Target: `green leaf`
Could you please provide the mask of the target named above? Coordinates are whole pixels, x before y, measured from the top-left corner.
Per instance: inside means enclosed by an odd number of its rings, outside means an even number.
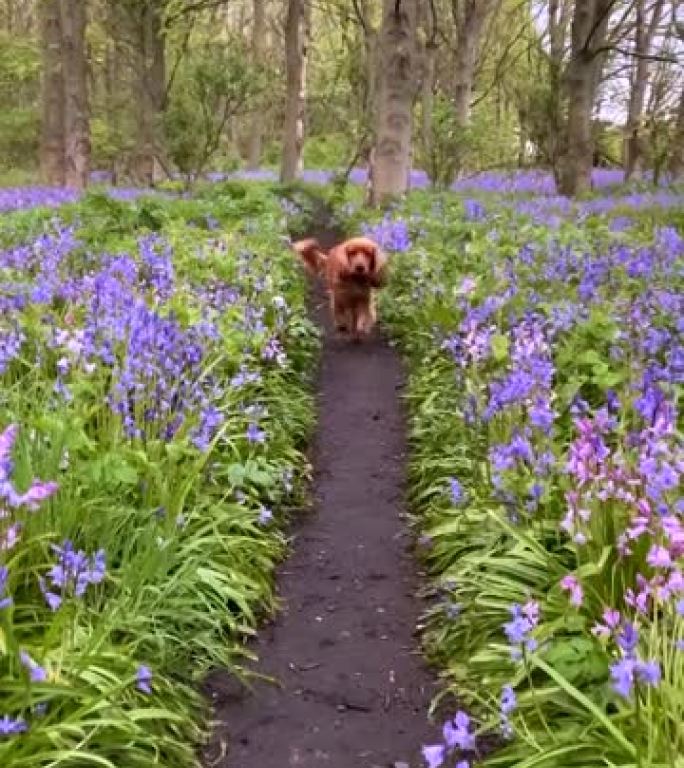
[[[495,361],[502,362],[507,359],[509,350],[510,343],[508,337],[502,334],[495,334],[491,340],[492,350]]]
[[[570,683],[578,685],[605,680],[608,676],[608,660],[604,651],[591,638],[582,636],[558,639],[544,656],[546,660],[557,672],[565,677]]]

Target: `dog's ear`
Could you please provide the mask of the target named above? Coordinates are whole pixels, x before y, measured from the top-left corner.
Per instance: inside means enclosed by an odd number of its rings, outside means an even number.
[[[384,287],[387,281],[387,255],[380,247],[376,245],[374,250],[371,282],[374,288],[379,288]]]
[[[328,257],[339,277],[344,277],[350,274],[349,255],[346,245],[346,241],[333,247],[329,252]]]
[[[322,249],[318,241],[312,238],[295,242],[292,246],[295,251],[300,257],[307,271],[313,276],[319,275],[325,265],[327,259],[327,255]]]
[[[373,247],[366,248],[366,252],[368,256],[369,265],[369,271],[371,275],[375,274],[377,267],[377,256],[378,250],[377,246],[373,245]]]

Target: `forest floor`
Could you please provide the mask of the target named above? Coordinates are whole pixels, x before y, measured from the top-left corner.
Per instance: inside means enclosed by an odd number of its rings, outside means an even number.
[[[205,755],[206,765],[218,768],[284,768],[288,766],[344,768],[418,768],[421,745],[435,739],[426,717],[435,681],[421,659],[415,628],[421,605],[417,594],[420,584],[403,515],[407,429],[400,399],[404,376],[398,355],[378,333],[360,346],[335,337],[323,292],[316,292],[314,313],[325,332],[319,380],[318,425],[312,448],[314,509],[293,532],[292,554],[277,574],[282,610],[272,624],[263,627],[253,648],[259,659],[251,671],[272,680],[255,679],[248,688],[237,686],[234,678],[218,672],[207,683],[218,725]],[[322,222],[310,233],[326,245],[340,238]]]

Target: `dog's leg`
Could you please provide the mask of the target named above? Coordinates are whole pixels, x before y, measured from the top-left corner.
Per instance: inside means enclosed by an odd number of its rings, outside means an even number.
[[[339,334],[343,334],[350,330],[348,315],[348,311],[344,309],[336,298],[334,294],[331,294],[331,308],[335,329]]]
[[[369,299],[368,310],[368,314],[367,329],[370,334],[377,321],[376,297],[374,292],[371,292]]]
[[[360,343],[364,334],[364,322],[362,305],[355,303],[351,310],[351,318],[352,338],[355,343]]]

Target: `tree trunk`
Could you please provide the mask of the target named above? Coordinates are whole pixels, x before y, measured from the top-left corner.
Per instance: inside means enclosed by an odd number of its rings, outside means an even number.
[[[463,169],[467,147],[466,133],[470,122],[470,109],[475,75],[486,21],[495,4],[494,0],[464,0],[461,13],[456,15],[457,33],[453,94],[456,126],[462,139],[459,145],[455,162],[455,172],[458,177]]]
[[[64,101],[65,169],[65,185],[80,190],[87,186],[90,168],[90,134],[87,87],[87,68],[85,48],[86,11],[84,0],[61,0],[61,16],[63,55]]]
[[[378,60],[378,33],[373,25],[371,9],[368,0],[363,0],[359,4],[364,22],[364,67],[366,82],[364,105],[364,116],[367,129],[372,130],[374,127],[377,102],[379,69]]]
[[[564,132],[562,152],[559,162],[559,190],[562,195],[576,196],[590,189],[593,154],[592,118],[599,72],[603,59],[599,51],[605,40],[610,14],[614,4],[614,0],[576,0],[572,26],[572,55],[565,72],[565,86],[568,99],[568,114]]]
[[[434,183],[434,152],[433,129],[434,94],[435,68],[435,61],[437,49],[436,45],[429,42],[425,47],[424,56],[425,63],[421,87],[421,111],[422,123],[421,127],[423,151],[426,167],[429,172]]]
[[[41,7],[41,18],[43,53],[42,108],[41,147],[40,148],[40,171],[44,183],[53,186],[63,186],[65,181],[64,110],[64,88],[62,58],[62,41],[60,7],[60,0],[43,0]]]
[[[643,142],[642,133],[642,127],[644,103],[650,68],[648,58],[654,37],[662,15],[664,0],[656,0],[653,6],[650,21],[647,22],[644,5],[646,0],[636,0],[635,45],[636,58],[633,64],[626,130],[625,155],[625,179],[628,180],[633,177],[640,178],[642,171]]]
[[[263,57],[265,46],[266,20],[265,11],[265,0],[253,0],[252,52],[253,61],[257,66],[263,63]],[[256,111],[251,119],[250,130],[247,153],[247,167],[253,170],[258,169],[261,161],[264,118],[262,111]]]
[[[380,69],[377,114],[376,140],[373,172],[372,203],[377,205],[389,197],[401,194],[408,190],[412,133],[412,112],[416,91],[415,73],[416,57],[416,0],[383,0],[383,19],[380,43],[379,60]]]
[[[283,147],[280,176],[281,182],[290,182],[294,180],[302,166],[302,154],[304,139],[304,122],[306,103],[306,63],[308,40],[308,10],[306,6],[308,0],[289,0],[286,27],[286,53],[287,87],[283,133]]]
[[[147,186],[151,186],[159,182],[163,177],[159,159],[161,152],[161,121],[166,94],[166,63],[165,40],[162,25],[162,7],[157,0],[146,0],[141,9],[139,34],[138,71],[139,84],[138,93],[138,125],[136,175],[139,182]]]
[[[527,127],[527,116],[524,109],[518,108],[518,115],[519,130],[518,139],[518,155],[517,164],[519,168],[525,167],[527,163],[527,144],[528,140]]]
[[[562,147],[563,130],[563,114],[562,77],[565,54],[565,48],[571,12],[571,0],[549,0],[549,24],[550,52],[548,69],[549,87],[549,98],[546,119],[546,152],[553,169],[556,182],[560,187],[560,173],[559,166]]]
[[[678,108],[676,126],[669,161],[669,171],[672,177],[671,181],[679,181],[684,179],[684,86],[681,93]]]

